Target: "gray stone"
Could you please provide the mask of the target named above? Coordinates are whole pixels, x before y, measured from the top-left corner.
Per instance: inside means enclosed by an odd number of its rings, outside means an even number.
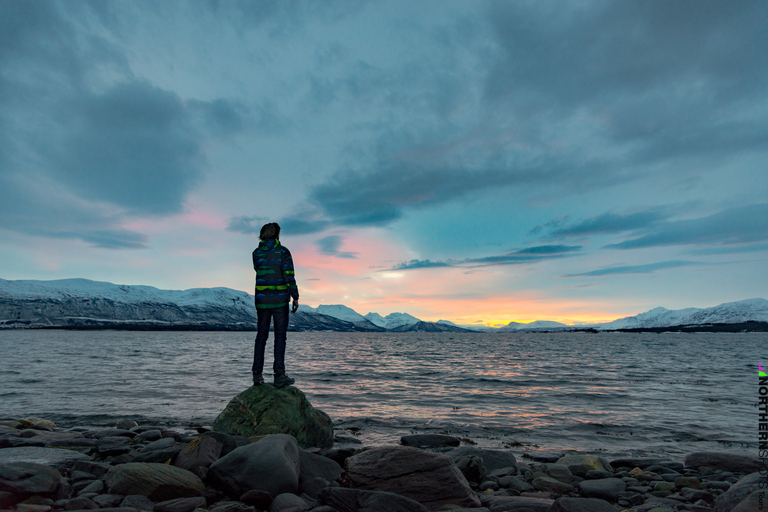
[[[120,504],[120,507],[128,507],[133,508],[139,511],[153,511],[154,505],[153,501],[142,495],[133,494],[125,496],[125,497]]]
[[[90,459],[87,455],[74,451],[63,449],[35,447],[17,447],[15,448],[8,448],[0,450],[0,464],[4,464],[18,462],[25,462],[54,467],[60,469],[68,469],[74,466],[76,462]]]
[[[698,452],[686,455],[684,461],[685,467],[697,469],[703,467],[707,467],[737,473],[749,473],[756,472],[759,467],[759,460],[754,456],[747,454],[740,454],[725,452]]]
[[[302,448],[315,447],[330,448],[333,444],[333,422],[327,414],[312,407],[303,392],[292,386],[279,388],[267,384],[259,386],[251,386],[233,399],[214,421],[213,426],[216,431],[247,436],[259,436],[282,433],[292,435]]]
[[[589,454],[568,454],[557,461],[557,463],[566,465],[573,475],[584,477],[588,471],[592,470],[605,471],[611,471],[611,467],[610,463],[601,457]]]
[[[92,501],[97,504],[101,508],[112,508],[119,507],[124,499],[124,495],[112,494],[102,494],[92,498]]]
[[[329,487],[320,492],[318,499],[321,503],[331,506],[339,512],[429,512],[428,508],[416,501],[400,495],[388,492]]]
[[[300,466],[299,485],[301,486],[303,482],[312,480],[318,477],[320,477],[330,482],[338,480],[341,476],[342,470],[341,466],[335,461],[329,458],[302,450],[299,454],[300,458]]]
[[[695,477],[690,477],[680,476],[676,478],[675,477],[674,482],[675,486],[679,489],[683,488],[702,489],[701,481]]]
[[[119,456],[130,453],[132,449],[124,440],[116,440],[113,438],[103,438],[96,440],[96,447],[100,457]]]
[[[349,487],[357,489],[391,492],[413,499],[433,510],[449,504],[466,507],[480,506],[480,502],[462,473],[449,456],[403,446],[391,446],[370,449],[347,459],[345,483]]]
[[[252,490],[245,493],[241,496],[239,501],[249,505],[251,505],[261,510],[267,509],[271,503],[273,499],[272,495],[268,492],[260,490]]]
[[[611,471],[606,471],[590,470],[585,474],[584,478],[590,480],[610,478],[614,476]]]
[[[222,443],[212,437],[201,437],[184,445],[178,453],[174,461],[174,465],[181,468],[189,470],[199,467],[207,468],[214,462],[220,458],[223,447]]]
[[[616,509],[608,502],[601,499],[593,498],[585,498],[561,497],[554,502],[547,512],[616,512]]]
[[[759,512],[765,510],[765,506],[764,499],[765,501],[764,490],[754,491],[751,493],[734,507],[731,512]]]
[[[72,471],[86,472],[92,474],[97,478],[104,476],[111,467],[109,464],[96,462],[88,460],[84,460],[76,462],[72,468]]]
[[[134,432],[127,429],[109,428],[111,429],[102,429],[91,433],[92,437],[99,439],[109,437],[121,437],[134,438],[137,434]]]
[[[519,476],[509,476],[503,477],[499,480],[499,485],[506,488],[516,491],[519,493],[531,491],[533,490],[533,487],[523,478]]]
[[[401,444],[407,446],[418,448],[432,448],[455,447],[460,446],[461,442],[457,437],[439,434],[414,434],[414,435],[401,436]]]
[[[169,465],[154,463],[126,463],[111,468],[106,475],[106,481],[110,494],[140,494],[156,502],[178,498],[199,496],[205,490],[205,486],[198,476],[186,470]]]
[[[249,506],[244,503],[237,501],[221,501],[214,504],[210,506],[210,512],[255,512],[256,510],[253,506]]]
[[[621,458],[610,461],[610,466],[615,469],[622,467],[627,467],[631,469],[637,467],[644,469],[654,465],[660,465],[679,472],[683,470],[683,464],[681,463],[672,461],[668,459],[656,458],[642,458],[636,457],[634,458],[631,457],[627,458]]]
[[[317,477],[311,480],[303,482],[300,486],[299,492],[307,495],[316,500],[320,491],[325,488],[330,486],[330,482],[325,479],[321,477]]]
[[[469,455],[481,458],[484,466],[486,470],[491,471],[502,468],[511,467],[517,467],[517,462],[514,455],[510,452],[501,450],[496,450],[486,449],[469,446],[461,446],[448,453],[455,460],[460,456]]]
[[[506,511],[513,512],[518,510],[528,512],[547,512],[555,501],[551,499],[523,496],[516,496],[508,497],[501,496],[492,498],[487,506],[491,512],[504,512]]]
[[[81,438],[66,439],[52,440],[45,444],[45,447],[50,448],[55,448],[71,450],[90,455],[98,451],[98,442],[93,439],[88,439],[80,437]]]
[[[576,490],[572,485],[564,483],[549,476],[544,476],[533,479],[532,484],[534,488],[539,491],[543,491],[558,495],[560,495]]]
[[[360,445],[345,444],[345,445],[335,446],[322,452],[322,455],[331,459],[342,465],[345,463],[346,459],[363,451]]]
[[[553,463],[541,464],[541,470],[549,476],[564,483],[569,484],[573,481],[573,475],[566,465],[562,464]],[[612,476],[612,473],[608,475],[608,476]]]
[[[154,512],[191,512],[197,508],[204,508],[207,506],[205,497],[190,497],[186,498],[178,498],[157,503],[154,507]]]
[[[606,479],[589,480],[585,480],[579,483],[578,486],[582,495],[589,498],[596,498],[609,501],[615,501],[621,492],[626,489],[626,484],[623,480],[616,478],[604,478]]]
[[[689,499],[690,501],[695,502],[701,500],[703,500],[710,504],[713,503],[715,498],[713,494],[707,491],[694,489],[694,488],[687,487],[680,489],[680,494]]]
[[[60,473],[49,466],[27,462],[13,462],[0,465],[0,491],[10,492],[22,498],[35,494],[46,497],[55,497],[62,480]]]
[[[213,463],[208,470],[208,480],[214,487],[231,496],[239,496],[251,490],[264,490],[275,496],[287,492],[295,493],[298,489],[300,472],[299,463],[300,459],[299,448],[295,438],[284,434],[267,435],[255,443],[240,447]]]
[[[289,493],[282,493],[275,497],[270,506],[269,512],[305,512],[310,508],[304,500],[295,494]]]
[[[172,438],[168,437],[157,440],[148,444],[141,449],[139,455],[134,458],[132,462],[146,462],[165,463],[173,460],[180,451],[183,445]]]
[[[761,490],[760,485],[762,478],[759,473],[755,472],[748,475],[742,478],[728,490],[716,498],[714,508],[716,512],[729,512],[737,505],[755,491]]]
[[[100,509],[99,505],[90,499],[85,497],[77,497],[68,501],[64,508],[67,510],[89,510]]]
[[[475,456],[465,455],[457,458],[453,459],[455,464],[464,476],[469,482],[478,483],[489,473],[483,464],[482,458]]]
[[[78,496],[79,495],[90,493],[100,493],[104,491],[105,487],[103,480],[95,480],[88,484],[88,485],[78,492]]]
[[[334,435],[334,443],[343,444],[362,444],[362,441],[355,437],[350,435]]]
[[[138,427],[138,423],[136,421],[132,420],[121,420],[116,423],[116,428],[120,429],[129,430]]]
[[[153,430],[148,430],[140,433],[135,436],[134,441],[137,442],[151,442],[156,441],[162,438],[162,432],[158,429],[151,429]]]

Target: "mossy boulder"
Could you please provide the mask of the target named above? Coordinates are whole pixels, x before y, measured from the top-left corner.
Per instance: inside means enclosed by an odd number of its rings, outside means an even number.
[[[302,391],[293,386],[276,388],[268,383],[258,386],[252,386],[233,398],[213,422],[214,430],[228,434],[255,437],[277,434],[288,434],[294,436],[301,448],[316,447],[331,447],[333,443],[333,423],[328,415],[312,406]]]

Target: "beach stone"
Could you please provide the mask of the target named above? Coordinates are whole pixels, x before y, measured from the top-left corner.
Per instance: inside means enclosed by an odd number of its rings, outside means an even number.
[[[679,489],[686,488],[690,488],[699,490],[703,488],[700,480],[695,477],[689,477],[681,476],[674,479],[675,486]]]
[[[354,444],[346,444],[344,445],[338,445],[326,450],[324,450],[320,453],[324,456],[334,460],[341,465],[345,464],[346,459],[363,451],[360,445]]]
[[[247,505],[238,501],[220,501],[211,505],[209,511],[212,512],[255,512],[256,509],[252,506]]]
[[[499,483],[500,487],[508,488],[517,492],[520,493],[531,491],[533,490],[533,487],[523,478],[519,476],[508,476],[500,478]]]
[[[91,510],[100,508],[98,504],[88,498],[82,497],[77,497],[68,501],[64,508],[66,510]]]
[[[267,509],[271,503],[273,499],[272,495],[268,492],[260,490],[252,490],[243,494],[240,498],[240,502],[253,506],[261,510]]]
[[[553,463],[541,464],[541,471],[553,478],[567,484],[571,483],[573,480],[573,475],[566,465],[562,464]],[[612,476],[612,472],[611,474],[608,476]]]
[[[146,496],[134,494],[126,495],[122,501],[119,506],[123,508],[129,507],[134,509],[140,512],[143,511],[153,511],[154,505],[153,501],[146,497]]]
[[[654,484],[653,488],[653,492],[670,492],[674,491],[675,487],[673,483],[664,481],[659,481]]]
[[[341,466],[335,461],[326,457],[301,450],[299,454],[300,460],[299,466],[300,470],[299,477],[299,487],[302,488],[306,482],[310,482],[319,477],[329,482],[337,481],[340,477],[342,472]]]
[[[112,428],[95,431],[91,433],[91,436],[98,439],[109,437],[121,437],[134,438],[137,434],[137,433],[126,429]]]
[[[575,490],[575,487],[569,484],[560,481],[548,476],[533,478],[532,484],[535,490],[549,492],[558,495],[564,494]]]
[[[125,496],[116,494],[101,494],[91,499],[96,504],[101,508],[112,508],[119,507],[123,500]]]
[[[666,467],[679,472],[683,470],[683,464],[678,462],[671,461],[667,459],[656,458],[627,457],[629,458],[621,458],[610,461],[610,465],[614,470],[622,467],[629,468],[636,468],[645,469],[654,465],[658,465]]]
[[[126,430],[130,430],[130,429],[138,427],[138,423],[136,421],[132,420],[122,420],[117,422],[116,427],[116,428]]]
[[[323,489],[330,486],[330,482],[322,477],[317,477],[309,481],[306,481],[300,485],[299,493],[300,492],[307,495],[313,499],[317,499],[319,492]]]
[[[132,462],[112,467],[105,476],[109,494],[140,494],[156,502],[178,498],[199,496],[205,490],[205,486],[198,476],[184,469],[168,465],[156,463],[140,463]]]
[[[87,455],[74,451],[63,449],[36,447],[22,447],[8,448],[0,450],[0,464],[19,462],[26,462],[48,466],[63,469],[69,469],[78,461],[91,459]]]
[[[45,465],[27,462],[12,462],[0,464],[0,491],[10,492],[21,500],[34,494],[54,498],[62,480],[61,474],[55,469]]]
[[[469,446],[461,446],[447,453],[455,460],[459,457],[467,455],[481,458],[484,466],[486,470],[491,471],[502,468],[511,467],[517,467],[517,462],[514,455],[510,452],[501,450],[486,449]]]
[[[581,481],[578,485],[581,494],[585,497],[592,498],[596,498],[608,501],[615,501],[621,492],[626,489],[626,484],[623,480],[616,478],[604,478],[606,479],[588,480]]]
[[[302,448],[314,447],[329,448],[333,445],[333,423],[328,415],[312,406],[302,391],[292,386],[277,388],[269,384],[258,386],[251,386],[231,400],[224,410],[215,419],[213,425],[215,431],[252,437],[274,434],[288,434],[293,436]]]
[[[173,438],[169,437],[167,438],[162,438],[156,441],[149,443],[140,450],[139,455],[134,458],[132,462],[145,462],[164,463],[173,460],[177,454],[181,451],[183,445]]]
[[[264,490],[275,496],[287,492],[295,493],[298,489],[300,470],[299,466],[300,460],[299,448],[296,439],[292,436],[284,434],[276,434],[263,437],[258,442],[237,448],[211,465],[208,471],[208,480],[214,487],[231,496],[240,496],[250,490]]]
[[[703,490],[699,490],[687,487],[680,490],[680,494],[688,499],[693,502],[703,500],[708,503],[714,503],[714,495],[711,493]]]
[[[220,432],[210,431],[198,437],[201,438],[212,438],[222,444],[222,450],[219,457],[223,457],[240,446],[244,446],[251,443],[253,441],[247,437],[241,436],[235,436]]]
[[[350,488],[391,492],[416,500],[431,509],[437,509],[444,505],[452,504],[467,507],[479,506],[480,502],[470,487],[467,480],[449,456],[403,446],[390,446],[370,449],[347,459],[345,483]]]
[[[66,439],[62,439],[50,441],[45,444],[45,448],[55,448],[71,450],[90,455],[98,451],[98,444],[96,440],[84,438],[80,438]]]
[[[479,482],[489,473],[483,464],[482,458],[468,455],[464,455],[454,459],[454,462],[458,468],[467,480],[475,483]]]
[[[697,469],[703,467],[707,467],[737,473],[750,473],[758,471],[760,464],[758,459],[750,455],[725,452],[697,452],[686,455],[684,461],[685,467]]]
[[[760,494],[765,492],[761,490],[762,491],[754,491],[748,495],[745,499],[740,502],[733,508],[731,512],[758,512],[764,509],[764,496],[762,499]]]
[[[341,444],[362,444],[361,440],[351,435],[338,434],[334,436],[334,443]]]
[[[548,512],[616,512],[616,509],[607,501],[595,498],[585,498],[561,497],[556,500],[548,510]]]
[[[46,430],[51,431],[55,428],[55,424],[53,422],[43,419],[35,417],[27,417],[29,418],[20,419],[16,420],[18,424],[17,428],[24,429],[28,428],[42,430]]]
[[[304,500],[295,494],[289,493],[282,493],[275,497],[269,508],[269,512],[305,512],[310,508]]]
[[[414,434],[414,435],[401,436],[401,445],[424,449],[429,448],[458,447],[461,443],[457,437],[439,434]]]
[[[220,458],[223,447],[222,443],[212,437],[201,437],[184,445],[176,456],[174,461],[174,465],[188,470],[192,470],[197,467],[202,467],[207,468],[214,462]]]
[[[492,512],[513,512],[518,510],[528,512],[547,512],[554,503],[554,500],[548,498],[521,496],[492,496],[486,506]]]
[[[53,509],[51,505],[47,505],[27,503],[21,503],[16,505],[16,512],[49,512]]]
[[[568,454],[557,461],[558,464],[562,464],[568,467],[572,474],[577,476],[584,477],[588,471],[592,470],[605,471],[611,471],[611,467],[610,463],[601,457],[590,454]]]
[[[599,479],[610,478],[614,476],[612,472],[608,471],[590,470],[585,474],[584,478],[590,480],[595,480]]]
[[[754,472],[742,478],[730,488],[716,498],[714,508],[716,512],[729,512],[752,493],[761,490],[760,485],[762,478],[758,472]]]
[[[355,489],[329,487],[320,492],[318,499],[321,503],[331,506],[339,512],[429,512],[429,509],[420,503],[407,497],[390,492]]]
[[[151,442],[156,441],[162,438],[162,434],[161,430],[157,429],[151,429],[153,430],[148,430],[137,434],[134,438],[134,442]]]
[[[154,505],[154,512],[191,512],[197,508],[203,508],[207,507],[206,498],[197,496],[199,497],[177,498],[160,502]]]
[[[109,464],[91,461],[92,460],[83,460],[75,463],[71,470],[71,471],[88,473],[94,475],[94,479],[104,476],[111,467]]]
[[[99,457],[107,457],[112,456],[112,457],[124,455],[130,453],[132,449],[125,441],[120,438],[104,438],[96,440],[96,447]]]

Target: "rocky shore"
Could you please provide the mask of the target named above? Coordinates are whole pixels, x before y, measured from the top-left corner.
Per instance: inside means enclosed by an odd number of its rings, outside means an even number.
[[[478,448],[468,440],[437,434],[404,435],[399,446],[365,447],[351,431],[335,431],[331,441],[311,434],[298,443],[296,435],[281,433],[254,436],[226,433],[206,426],[160,427],[127,420],[108,426],[59,426],[39,418],[0,420],[0,509],[21,512],[44,512],[100,509],[106,512],[258,512],[421,512],[445,510],[483,512],[660,512],[681,511],[704,512],[755,511],[763,509],[758,459],[747,454],[705,452],[688,454],[683,460],[636,458],[608,460],[596,454],[570,452],[532,459],[516,456],[510,451]],[[227,407],[249,409],[244,400],[276,393],[265,388],[244,392]],[[301,394],[299,390],[279,392]]]

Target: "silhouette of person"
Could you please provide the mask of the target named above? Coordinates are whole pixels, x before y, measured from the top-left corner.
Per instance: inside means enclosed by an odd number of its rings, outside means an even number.
[[[254,360],[252,369],[254,385],[264,384],[263,371],[265,349],[271,323],[274,319],[274,386],[281,387],[292,385],[295,381],[286,374],[284,361],[289,317],[289,301],[293,299],[291,312],[295,313],[299,306],[299,295],[295,277],[291,252],[279,242],[280,226],[276,223],[268,223],[261,228],[259,245],[252,253],[253,265],[256,272],[255,293],[255,306],[257,310],[257,333],[254,349]]]

